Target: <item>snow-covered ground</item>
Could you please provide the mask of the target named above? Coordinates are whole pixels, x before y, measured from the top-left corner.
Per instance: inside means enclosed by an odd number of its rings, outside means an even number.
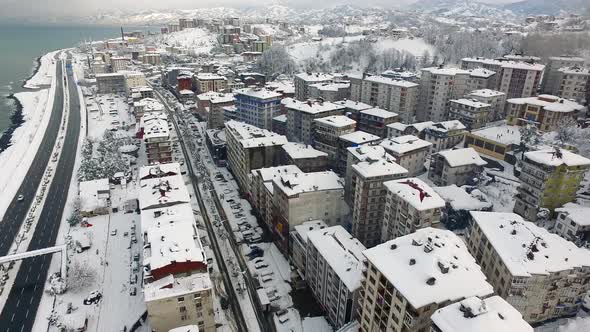
[[[199,28],[192,28],[163,35],[157,37],[157,41],[162,44],[165,44],[171,46],[183,47],[195,54],[208,53],[217,43],[216,36],[207,30]]]
[[[52,80],[55,72],[55,61],[54,57],[56,53],[60,52],[60,50],[50,52],[44,55],[40,58],[40,65],[35,75],[28,80],[27,81],[24,86],[25,88],[36,89],[42,87],[46,87],[52,84]]]
[[[296,62],[301,62],[307,59],[315,57],[318,53],[319,47],[330,49],[339,44],[351,42],[360,40],[366,37],[363,36],[352,36],[348,37],[343,37],[325,38],[322,40],[316,42],[312,41],[292,44],[287,47],[289,54],[294,58]],[[333,50],[329,50],[321,53],[330,54]]]
[[[395,49],[401,51],[406,51],[416,56],[422,56],[426,50],[431,56],[435,53],[435,48],[420,38],[409,39],[409,38],[402,39],[380,38],[375,44],[375,48],[378,50],[383,51],[391,49]]]

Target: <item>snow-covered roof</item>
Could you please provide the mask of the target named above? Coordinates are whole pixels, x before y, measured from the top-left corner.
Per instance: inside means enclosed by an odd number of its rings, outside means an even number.
[[[387,125],[387,127],[397,130],[401,132],[405,131],[408,127],[413,127],[416,131],[420,132],[436,123],[432,121],[424,121],[426,122],[422,122],[410,124],[406,124],[399,122],[392,123]]]
[[[144,210],[168,206],[172,206],[178,204],[190,202],[190,196],[183,180],[182,176],[180,174],[161,178],[154,178],[141,180],[138,196],[140,210]]]
[[[387,153],[383,147],[378,145],[359,145],[361,146],[351,147],[347,148],[348,152],[359,162],[364,161],[378,160],[385,159],[395,161],[395,158]]]
[[[272,181],[273,178],[278,178],[283,175],[289,174],[293,174],[297,173],[302,174],[304,173],[295,165],[284,165],[282,166],[278,166],[265,168],[257,169],[251,171],[252,175],[257,175],[261,177],[262,182]]]
[[[100,179],[88,181],[83,181],[79,183],[79,195],[81,207],[80,206],[81,211],[92,211],[98,208],[107,206],[106,198],[110,197],[110,191],[109,182],[107,178],[103,178],[105,179]]]
[[[407,81],[402,80],[398,80],[378,75],[373,75],[375,76],[370,76],[366,78],[365,77],[365,81],[376,83],[384,84],[401,87],[406,88],[410,88],[419,86],[418,85],[418,84]]]
[[[526,70],[543,71],[546,65],[530,63],[521,61],[503,61],[494,59],[482,58],[463,58],[462,61],[471,62],[475,62],[483,64],[493,65],[497,65],[503,68],[518,69]]]
[[[557,167],[562,165],[571,166],[590,166],[590,160],[584,157],[564,149],[554,149],[553,148],[536,151],[525,152],[525,159],[527,159],[540,164]]]
[[[304,72],[295,75],[296,77],[301,79],[307,82],[315,82],[330,81],[334,78],[333,75],[329,74],[319,73],[308,73]]]
[[[280,145],[287,143],[287,139],[286,137],[242,122],[232,120],[225,123],[227,129],[226,134],[237,134],[236,138],[244,148],[253,148],[269,146]]]
[[[294,232],[296,232],[301,238],[304,244],[308,243],[307,242],[307,237],[308,233],[315,230],[319,230],[327,228],[329,226],[322,220],[313,220],[311,221],[306,221],[301,224],[294,226]]]
[[[407,178],[405,179],[401,179],[384,182],[384,186],[392,193],[404,200],[417,210],[421,211],[430,209],[441,208],[445,206],[445,202],[437,193],[433,188],[418,178]]]
[[[184,95],[194,95],[194,92],[190,90],[186,89],[182,89],[184,90],[180,90],[179,93],[179,94]]]
[[[168,298],[176,298],[185,295],[202,291],[212,290],[213,285],[208,272],[202,273],[194,273],[188,276],[179,277],[175,277],[171,274],[154,282],[145,284],[144,289],[144,294],[145,302],[149,302],[156,301]]]
[[[504,145],[519,145],[521,141],[521,136],[520,131],[518,126],[503,125],[499,126],[490,127],[472,131],[471,134],[480,137],[497,142]]]
[[[169,128],[166,114],[159,112],[150,112],[143,115],[140,121],[141,123],[141,127],[144,128],[144,139],[159,138],[165,138],[169,137]]]
[[[481,299],[477,297],[470,297],[437,310],[431,317],[432,322],[436,325],[441,332],[499,332],[503,331],[510,332],[533,332],[533,328],[522,318],[522,314],[511,305],[499,296],[492,296],[492,297]]]
[[[470,165],[482,166],[487,165],[487,162],[481,158],[477,152],[472,148],[463,148],[459,149],[451,150],[446,150],[438,152],[446,161],[450,167],[458,167]]]
[[[439,132],[447,132],[453,130],[465,130],[466,128],[464,124],[463,124],[458,120],[450,120],[448,121],[438,122],[431,125],[427,127],[430,131],[431,130]]]
[[[549,57],[549,60],[556,61],[569,61],[582,62],[582,64],[585,60],[585,59],[581,57],[569,56],[555,56],[553,57]]]
[[[155,178],[167,176],[172,175],[176,175],[180,174],[180,163],[164,163],[166,164],[161,164],[146,166],[141,167],[139,170],[139,174],[138,178],[141,180],[148,178]]]
[[[557,112],[561,112],[566,113],[583,110],[584,106],[573,101],[565,99],[550,95],[540,95],[538,96],[529,97],[523,98],[516,98],[508,99],[507,102],[511,104],[525,105],[526,104],[538,106],[543,108],[548,111]]]
[[[486,97],[495,97],[505,95],[505,93],[503,92],[498,91],[490,89],[481,89],[479,90],[475,90],[470,93],[469,96]]]
[[[199,329],[197,325],[186,325],[184,326],[183,326],[171,329],[167,332],[199,332]]]
[[[493,293],[494,291],[474,259],[470,254],[461,239],[451,231],[431,228],[418,229],[415,233],[397,238],[367,250],[363,252],[368,260],[403,296],[416,309],[434,303],[453,302],[463,298],[474,296],[485,296]]]
[[[355,144],[363,144],[376,141],[381,139],[381,137],[362,131],[356,131],[351,133],[350,133],[339,136],[339,139],[345,141]]]
[[[337,91],[341,89],[345,89],[350,88],[350,83],[314,83],[316,84],[311,84],[310,87],[312,87],[316,88],[321,91]]]
[[[105,73],[97,74],[95,75],[96,79],[110,77],[118,77],[123,78],[125,77],[123,73],[119,72],[117,73]]]
[[[204,101],[208,100],[212,103],[224,103],[231,102],[235,100],[234,95],[233,93],[224,93],[212,91],[208,91],[210,92],[203,93],[196,96],[197,100]]]
[[[478,211],[491,208],[493,204],[487,200],[487,196],[477,189],[475,189],[470,193],[468,193],[463,189],[452,183],[452,185],[443,187],[433,187],[434,191],[438,193],[442,199],[443,199],[455,210],[465,210],[469,211],[473,210]]]
[[[164,106],[159,100],[152,98],[144,98],[139,101],[135,102],[134,102],[133,106],[136,107],[142,107],[144,111],[144,112],[151,111],[162,111],[164,110]]]
[[[573,203],[566,203],[563,207],[555,209],[555,211],[564,214],[579,226],[590,226],[590,207],[583,206]]]
[[[167,224],[173,224],[181,222],[194,222],[193,210],[190,203],[180,203],[170,206],[163,206],[141,211],[141,230],[144,231],[156,226]]]
[[[464,105],[469,107],[478,108],[489,107],[492,105],[471,99],[461,98],[462,99],[450,100],[451,103],[455,103]]]
[[[309,101],[299,101],[292,98],[286,98],[281,102],[286,108],[294,110],[301,112],[312,114],[321,114],[319,113],[334,111],[338,110],[342,110],[346,107],[329,102]]]
[[[476,69],[471,69],[469,70],[470,76],[475,77],[488,78],[496,74],[496,72],[482,68],[474,68]]]
[[[573,66],[575,67],[567,67],[561,68],[557,71],[559,71],[565,74],[574,75],[582,75],[587,76],[585,75],[590,75],[590,68],[588,68]]]
[[[321,118],[318,118],[314,120],[316,122],[326,126],[338,128],[350,126],[354,126],[356,123],[356,121],[346,116],[342,115],[332,115],[334,116],[329,116]]]
[[[448,67],[446,68],[435,67],[431,67],[429,68],[423,68],[422,71],[426,71],[431,73],[432,74],[437,75],[441,75],[454,76],[458,74],[470,75],[468,74],[470,74],[469,70],[464,70],[464,69]]]
[[[365,178],[372,177],[378,177],[383,176],[396,175],[400,176],[408,174],[408,170],[398,164],[389,158],[380,158],[382,159],[363,161],[358,163],[352,166],[352,168]]]
[[[176,263],[195,262],[206,263],[206,258],[203,249],[200,244],[198,232],[195,224],[193,220],[171,223],[164,223],[148,228],[146,232],[147,236],[146,240],[150,247],[148,251],[150,256],[144,258],[144,263],[149,265],[151,270],[159,269]]]
[[[295,174],[283,175],[279,178],[274,178],[273,181],[274,185],[281,189],[287,196],[291,196],[303,193],[331,190],[343,190],[343,186],[340,179],[337,174],[332,171],[324,171],[322,172],[316,172],[300,174]]]
[[[199,73],[195,75],[195,76],[197,80],[226,80],[226,77],[219,75],[211,73]]]
[[[284,144],[283,143],[282,148],[291,158],[295,160],[300,159],[306,159],[322,157],[326,157],[329,155],[322,151],[316,149],[309,145],[293,142],[288,142]]]
[[[286,114],[283,114],[279,115],[275,117],[273,117],[273,120],[276,121],[286,123],[287,121],[287,116]]]
[[[367,109],[373,108],[373,106],[361,102],[345,99],[347,100],[343,100],[332,102],[335,104],[342,106],[346,107],[345,108],[357,111],[361,111]]]
[[[398,116],[398,114],[394,112],[392,112],[379,108],[370,108],[372,109],[367,109],[360,112],[362,114],[376,117],[384,119],[393,118]]]
[[[342,282],[347,287],[350,292],[353,292],[360,287],[360,282],[362,278],[363,261],[363,251],[367,248],[341,226],[337,225],[323,229],[311,231],[307,234],[308,242],[313,245]]]
[[[265,87],[274,91],[278,91],[287,94],[291,94],[295,93],[295,88],[293,83],[289,81],[274,81],[270,82],[266,82]]]
[[[380,143],[387,151],[394,154],[394,156],[397,156],[420,149],[427,148],[433,144],[429,142],[412,135],[403,135],[405,136],[396,137],[387,139]]]
[[[577,247],[574,243],[564,239],[558,235],[549,233],[546,229],[524,220],[521,216],[513,213],[485,212],[471,211],[470,214],[496,252],[512,275],[528,277],[532,275],[546,275],[550,273],[572,269],[577,267],[590,266],[590,252],[586,249]]]
[[[280,93],[263,88],[242,88],[244,89],[240,89],[233,91],[238,95],[242,95],[255,98],[262,99],[267,99],[280,98],[283,96]]]

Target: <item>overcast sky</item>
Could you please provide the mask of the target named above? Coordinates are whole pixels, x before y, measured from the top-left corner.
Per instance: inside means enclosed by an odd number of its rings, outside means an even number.
[[[328,7],[340,4],[358,4],[359,0],[325,0],[321,1],[311,0],[190,0],[40,0],[0,0],[0,16],[10,18],[23,17],[64,16],[83,16],[95,14],[101,12],[107,12],[119,9],[123,11],[139,11],[147,9],[190,9],[202,7],[217,7],[221,6],[240,7],[262,5],[272,3],[279,3],[294,7]],[[388,6],[393,3],[398,4],[411,3],[417,0],[366,0],[361,3],[367,6]],[[481,2],[494,3],[510,3],[518,0],[480,0]]]

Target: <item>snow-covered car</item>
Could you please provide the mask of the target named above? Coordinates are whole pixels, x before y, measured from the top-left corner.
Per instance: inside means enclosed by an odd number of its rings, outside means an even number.
[[[286,309],[282,309],[282,310],[277,311],[275,315],[277,316],[278,321],[282,324],[288,321],[289,319],[288,312],[290,312]]]
[[[269,266],[267,263],[263,262],[258,262],[260,263],[256,263],[255,266],[256,269],[260,269],[265,268]]]
[[[130,294],[131,296],[135,296],[137,294],[137,290],[136,287],[132,287],[130,290]]]
[[[115,229],[111,231],[111,236],[116,236],[117,234],[117,230]]]
[[[88,305],[97,303],[101,300],[102,296],[102,295],[98,290],[94,290],[96,291],[92,291],[83,301],[83,304]]]

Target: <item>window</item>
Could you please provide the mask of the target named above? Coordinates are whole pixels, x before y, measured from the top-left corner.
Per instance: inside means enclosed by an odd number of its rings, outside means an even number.
[[[178,303],[180,303],[184,302],[184,297],[178,297],[177,299]]]

